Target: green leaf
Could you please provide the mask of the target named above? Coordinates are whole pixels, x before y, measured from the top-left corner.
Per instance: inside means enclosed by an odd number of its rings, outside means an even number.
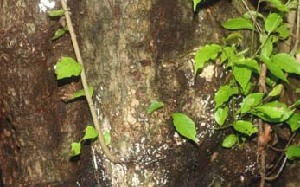
[[[79,142],[73,142],[71,145],[72,156],[75,156],[80,155],[81,149],[81,143]]]
[[[233,68],[233,74],[235,79],[239,84],[242,89],[243,93],[246,93],[248,84],[250,80],[252,75],[252,71],[247,68],[235,66]]]
[[[48,11],[48,14],[50,17],[63,16],[65,12],[65,11],[61,9],[59,10],[52,10]]]
[[[272,13],[271,15],[270,13],[265,21],[265,30],[269,33],[270,33],[276,30],[283,21],[282,17],[278,14],[276,13]]]
[[[224,47],[222,51],[222,53],[220,57],[222,63],[223,62],[227,60],[229,60],[234,56],[235,56],[234,48],[232,47]]]
[[[290,118],[286,121],[284,122],[287,123],[290,127],[292,132],[293,132],[297,131],[300,127],[300,114],[296,113],[293,113]]]
[[[243,36],[238,32],[230,34],[224,39],[223,38],[223,42],[227,45],[230,46],[236,44],[240,44],[242,42],[243,38]]]
[[[223,108],[219,107],[214,114],[214,117],[215,121],[220,125],[218,126],[223,126],[228,116],[228,112],[229,110],[227,106]]]
[[[229,98],[235,94],[238,94],[239,92],[237,87],[232,87],[228,85],[224,85],[226,86],[221,86],[217,92],[214,97],[215,104],[215,108],[217,108],[221,106],[229,100]]]
[[[241,104],[241,106],[239,110],[240,113],[245,114],[243,113],[247,113],[254,107],[260,105],[263,99],[265,94],[263,93],[252,93],[248,95],[247,94],[246,98],[244,98]]]
[[[96,129],[92,126],[87,126],[85,130],[85,134],[83,138],[82,138],[83,140],[92,139],[96,139],[98,137],[98,133]]]
[[[278,78],[286,82],[288,82],[288,81],[285,74],[284,73],[281,69],[281,68],[276,65],[278,64],[272,63],[272,61],[268,58],[266,58],[262,56],[260,56],[261,60],[265,63],[267,68],[268,68],[271,73],[272,74]]]
[[[275,64],[281,69],[288,73],[300,74],[300,63],[292,56],[288,54],[284,53],[281,53],[271,56],[271,60],[273,64]]]
[[[197,71],[202,69],[205,63],[206,62],[210,60],[215,60],[218,55],[221,51],[221,47],[219,45],[215,44],[209,44],[211,45],[206,45],[198,50],[195,55],[195,74],[197,74]]]
[[[193,4],[194,6],[193,7],[193,11],[195,12],[198,4],[200,4],[202,0],[193,0]]]
[[[105,131],[103,135],[104,140],[106,145],[110,145],[111,143],[111,136],[110,132],[106,131]]]
[[[238,141],[238,137],[234,134],[231,134],[229,135],[224,139],[222,143],[222,147],[227,148],[231,148],[235,145],[236,145]]]
[[[281,103],[276,100],[277,101],[270,102],[260,106],[255,107],[251,112],[253,114],[268,122],[282,122],[288,119],[294,111],[290,109],[283,103]]]
[[[147,110],[147,113],[150,114],[159,109],[160,108],[161,108],[165,105],[163,104],[165,103],[157,101],[153,101],[150,105]]]
[[[74,93],[73,94],[70,99],[67,100],[72,100],[86,95],[85,92],[85,90],[83,89],[80,90]],[[93,87],[88,86],[90,87],[88,87],[89,91],[89,93],[92,97],[94,91]]]
[[[63,28],[56,30],[54,36],[50,39],[55,40],[59,38],[67,32],[68,31],[64,28]]]
[[[293,160],[293,159],[297,159],[300,158],[300,146],[292,145],[290,145],[286,151],[285,153],[287,158]]]
[[[289,8],[279,0],[264,0],[272,4],[272,6],[276,8],[281,11],[286,12],[290,11],[289,10]]]
[[[247,135],[250,136],[255,133],[258,132],[257,126],[256,128],[252,123],[253,122],[242,120],[238,120],[233,124],[233,128],[237,131],[239,132]]]
[[[269,37],[265,35],[261,35],[260,37],[260,41],[263,46],[262,47],[260,52],[260,56],[263,56],[268,58],[272,53],[273,49],[273,44],[272,37]]]
[[[78,76],[80,74],[82,67],[81,65],[72,58],[70,57],[62,57],[57,63],[55,69],[55,73],[57,76],[57,80],[59,80],[73,76]]]
[[[256,73],[259,74],[260,70],[260,68],[257,61],[251,58],[244,58],[242,59],[241,59],[235,62],[235,66],[236,65],[240,67],[246,67]]]
[[[236,17],[238,18],[228,19],[224,24],[223,22],[223,27],[226,29],[232,30],[241,29],[253,29],[253,24],[251,20],[244,17]]]
[[[283,85],[282,84],[278,84],[278,85],[274,87],[268,95],[268,97],[273,97],[277,96],[281,93],[283,89]]]
[[[264,19],[265,17],[263,15],[256,11],[250,10],[248,11],[242,16],[248,19],[252,19],[252,17],[258,17]]]
[[[174,126],[176,127],[176,131],[180,133],[183,136],[191,140],[195,141],[196,132],[195,123],[195,122],[186,115],[181,113],[174,113],[172,114],[173,122]]]
[[[281,40],[287,39],[290,35],[290,31],[287,24],[282,24],[274,31],[278,33]]]

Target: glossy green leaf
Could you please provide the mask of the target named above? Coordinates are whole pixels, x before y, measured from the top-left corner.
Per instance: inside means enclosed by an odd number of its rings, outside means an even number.
[[[228,116],[228,112],[229,110],[227,106],[223,108],[219,107],[214,114],[214,117],[215,121],[220,125],[218,126],[223,126]]]
[[[233,128],[237,131],[239,132],[247,135],[250,136],[255,133],[258,132],[258,128],[253,125],[252,122],[243,120],[238,120],[233,124]]]
[[[232,87],[228,85],[224,85],[226,86],[221,86],[217,92],[214,97],[215,104],[215,108],[217,108],[221,106],[229,100],[231,96],[235,95],[233,94],[238,94],[239,92],[239,91],[237,87]]]
[[[229,135],[224,139],[222,143],[222,147],[227,148],[231,148],[238,143],[238,138],[235,134],[231,134]]]
[[[270,33],[276,30],[283,21],[282,17],[278,14],[276,13],[272,13],[270,14],[269,14],[265,21],[265,30],[269,33]]]
[[[273,45],[272,38],[270,37],[265,36],[267,35],[261,35],[260,37],[260,41],[263,46],[262,47],[260,53],[260,55],[268,58],[271,54],[273,50]]]
[[[153,101],[150,105],[147,110],[147,113],[150,114],[159,109],[160,107],[161,109],[164,105],[164,103],[159,101]]]
[[[57,30],[56,29],[54,36],[50,39],[55,40],[59,38],[64,35],[67,31],[65,28],[61,28]]]
[[[232,30],[241,29],[253,29],[253,24],[251,20],[244,17],[239,17],[235,18],[229,19],[224,23],[223,22],[223,27],[226,29]]]
[[[69,100],[72,100],[86,95],[85,92],[85,91],[86,90],[82,89],[78,91],[73,94]],[[89,91],[89,93],[92,97],[94,91],[93,87],[88,87]]]
[[[257,61],[251,58],[244,58],[242,59],[241,59],[235,62],[235,66],[236,65],[240,67],[246,67],[256,73],[259,74],[260,70],[260,68]]]
[[[82,138],[83,140],[92,139],[96,139],[98,137],[98,133],[96,129],[92,126],[87,126],[85,130],[85,134],[83,138]]]
[[[63,16],[65,12],[65,11],[61,9],[59,10],[52,10],[48,11],[48,14],[50,17]]]
[[[81,151],[81,143],[79,142],[73,142],[71,145],[72,156],[75,156],[80,155]]]
[[[268,95],[268,97],[273,97],[277,96],[281,93],[283,89],[283,85],[282,84],[278,84],[278,85],[274,87]]]
[[[284,4],[283,4],[281,0],[263,0],[268,2],[272,4],[271,5],[279,10],[284,12],[288,12],[289,10],[289,8]]]
[[[273,55],[271,56],[271,60],[273,64],[275,64],[281,69],[288,73],[300,74],[300,63],[292,56],[288,54],[284,53],[278,53],[280,54]]]
[[[295,159],[299,159],[300,157],[300,146],[292,145],[290,145],[286,151],[285,153],[287,158],[292,160]]]
[[[68,78],[72,76],[76,76],[80,75],[80,74],[82,67],[81,65],[72,58],[70,57],[62,57],[57,63],[55,69],[55,73],[57,76],[57,80],[62,80],[60,79]]]
[[[196,11],[197,5],[201,3],[203,1],[201,0],[193,0],[193,11]]]
[[[106,131],[103,133],[103,137],[106,145],[110,145],[111,143],[111,136],[110,132]]]
[[[186,138],[190,139],[191,140],[195,141],[196,132],[195,123],[195,122],[186,115],[182,113],[174,113],[172,114],[173,122],[174,126],[176,127],[176,131]]]
[[[248,95],[247,94],[246,98],[244,98],[241,104],[241,106],[239,112],[242,113],[242,114],[247,113],[254,107],[260,105],[263,99],[265,94],[263,93],[252,93]]]
[[[281,103],[276,100],[277,101],[270,102],[260,106],[255,107],[254,110],[251,111],[251,113],[257,116],[266,121],[271,122],[282,122],[286,120],[291,116],[294,111],[290,109],[283,103]]]
[[[284,122],[287,123],[290,127],[292,132],[293,132],[297,131],[300,127],[300,114],[298,113],[293,113],[289,119]]]
[[[291,34],[287,24],[282,24],[274,31],[277,32],[279,35],[280,39],[285,40],[283,39],[287,39],[290,35]]]
[[[200,70],[202,69],[205,63],[206,62],[210,60],[215,60],[218,55],[221,51],[221,46],[220,46],[216,44],[209,44],[211,45],[206,45],[198,50],[195,55],[195,74]]]
[[[284,73],[281,68],[276,65],[278,64],[272,63],[272,62],[269,58],[265,58],[262,56],[261,55],[261,59],[266,65],[266,66],[271,73],[272,74],[278,78],[286,82],[288,82],[288,81],[285,74]]]
[[[234,48],[232,47],[224,47],[222,51],[222,53],[220,57],[222,63],[223,62],[229,60],[234,56],[235,56],[234,52]]]
[[[242,67],[234,66],[233,69],[233,74],[235,79],[239,84],[244,94],[247,90],[247,86],[250,80],[252,75],[252,71],[250,69]]]

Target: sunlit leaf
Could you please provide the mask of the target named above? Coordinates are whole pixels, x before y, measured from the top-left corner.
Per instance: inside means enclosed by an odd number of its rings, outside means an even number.
[[[253,29],[253,24],[251,20],[244,17],[238,17],[236,18],[228,19],[224,24],[223,22],[223,27],[230,30],[243,29]]]
[[[280,54],[273,55],[271,56],[271,60],[273,64],[275,64],[280,68],[286,72],[289,73],[300,74],[300,64],[297,60],[297,59],[290,55],[285,53],[278,53]]]
[[[286,82],[288,82],[288,81],[285,74],[284,73],[281,68],[276,65],[278,64],[272,63],[272,61],[268,58],[266,58],[262,56],[260,56],[262,61],[266,64],[266,66],[271,73],[272,74],[278,78]]]
[[[83,140],[92,139],[96,139],[98,137],[98,133],[96,129],[92,126],[87,126],[85,130],[85,134],[83,138]]]
[[[48,11],[48,15],[51,17],[59,16],[63,16],[65,12],[65,11],[61,9],[59,10],[52,10]]]
[[[260,106],[255,107],[254,110],[251,111],[251,113],[261,118],[266,121],[271,122],[282,122],[288,119],[294,111],[288,108],[284,103],[280,103],[280,102],[276,100],[277,101],[270,102]]]
[[[82,67],[81,65],[72,58],[70,57],[63,57],[57,62],[55,70],[55,74],[57,75],[57,80],[58,80],[71,77],[72,76],[78,76],[80,74]]]
[[[231,148],[238,143],[238,138],[235,134],[231,134],[229,135],[224,139],[222,143],[222,147],[227,148]]]
[[[293,132],[297,131],[300,127],[300,114],[295,112],[296,113],[293,113],[289,119],[284,122],[287,123],[290,127],[292,132]]]
[[[285,40],[283,39],[287,39],[290,35],[290,31],[287,24],[282,24],[274,31],[277,32],[279,35],[280,39]]]
[[[269,37],[265,35],[261,35],[260,37],[260,41],[262,45],[261,52],[260,50],[260,55],[268,58],[271,54],[273,50],[273,44],[272,37]]]
[[[250,136],[255,133],[258,132],[258,128],[253,125],[250,121],[241,120],[237,120],[233,125],[233,128],[237,131],[239,132],[247,135]]]
[[[71,98],[68,99],[71,100],[72,100],[86,95],[85,91],[86,90],[82,89],[78,91],[73,94],[72,94]],[[88,87],[89,93],[92,97],[94,91],[93,87]]]
[[[263,0],[268,2],[272,4],[271,5],[279,10],[284,12],[288,12],[289,10],[287,6],[280,1],[282,0]]]
[[[80,155],[81,149],[81,143],[79,142],[73,142],[71,145],[72,156],[75,156]]]
[[[235,94],[239,93],[238,88],[236,87],[232,87],[228,85],[224,85],[226,86],[221,86],[217,92],[214,97],[215,104],[215,108],[217,108],[221,106],[229,100],[229,98]]]
[[[214,118],[217,123],[221,126],[223,126],[225,121],[226,121],[228,114],[228,112],[229,110],[227,106],[223,108],[219,107],[214,114]]]
[[[240,67],[247,67],[247,68],[252,70],[254,72],[258,74],[260,72],[260,68],[257,61],[251,58],[243,58],[245,59],[241,59],[235,62],[235,66],[236,65]]]
[[[153,101],[150,105],[147,110],[147,113],[150,114],[159,109],[160,107],[161,109],[164,105],[164,103],[159,101]]]
[[[186,115],[182,113],[174,113],[172,114],[173,122],[174,126],[176,127],[176,131],[186,138],[190,139],[191,140],[195,141],[196,132],[195,123],[195,122]]]
[[[241,104],[241,106],[239,112],[243,114],[244,113],[248,113],[253,107],[257,106],[261,103],[263,99],[265,94],[263,93],[252,93],[248,95],[247,94],[246,98],[244,98]]]
[[[252,71],[247,68],[243,67],[235,66],[233,68],[233,74],[235,79],[239,84],[242,89],[243,93],[246,93],[247,89],[247,86],[251,78],[252,72]]]
[[[265,21],[265,30],[269,33],[270,33],[276,30],[278,27],[283,21],[282,17],[278,14],[276,13],[273,13],[269,14]]]
[[[243,38],[243,35],[242,37],[241,33],[236,32],[236,33],[229,34],[224,40],[223,38],[223,42],[227,45],[240,44],[242,42]]]
[[[292,160],[295,159],[299,159],[300,157],[300,146],[292,145],[290,145],[286,151],[285,153],[287,158]]]
[[[197,5],[201,3],[203,1],[201,0],[193,0],[193,11],[196,11]]]
[[[264,19],[265,17],[263,15],[256,11],[250,10],[246,12],[243,16],[244,17],[250,19],[257,17]]]
[[[283,89],[283,85],[282,84],[278,84],[278,85],[274,87],[268,95],[268,97],[273,97],[277,96],[281,93]]]
[[[64,35],[67,31],[65,28],[61,28],[57,30],[56,29],[54,36],[50,39],[55,40],[59,38]]]
[[[206,45],[198,50],[195,55],[195,73],[196,75],[197,71],[202,69],[205,63],[206,62],[210,60],[215,60],[218,55],[221,51],[221,47],[219,45],[215,44],[209,44],[211,45]]]

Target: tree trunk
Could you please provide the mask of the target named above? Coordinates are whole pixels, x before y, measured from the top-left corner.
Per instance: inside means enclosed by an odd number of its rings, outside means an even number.
[[[59,28],[58,20],[49,18],[45,12],[49,7],[37,0],[0,0],[0,157],[3,185],[8,186],[170,186],[248,185],[257,176],[256,149],[243,148],[232,150],[221,149],[219,145],[223,134],[212,130],[215,123],[213,119],[213,95],[218,87],[223,83],[226,76],[220,68],[210,63],[196,78],[193,65],[193,52],[202,45],[212,42],[218,43],[225,35],[221,25],[226,19],[240,14],[237,4],[233,5],[228,1],[214,1],[208,7],[203,6],[197,14],[192,12],[192,1],[180,0],[163,1],[159,0],[109,0],[69,1],[70,10],[80,44],[81,52],[87,73],[89,84],[95,88],[94,103],[103,132],[110,131],[113,140],[109,146],[113,153],[122,159],[135,161],[130,164],[113,164],[106,159],[98,148],[97,141],[91,146],[85,144],[79,160],[69,160],[71,142],[79,140],[85,127],[91,120],[84,100],[65,103],[60,98],[81,88],[80,80],[72,79],[56,82],[54,72],[54,65],[61,56],[74,56],[70,38],[66,35],[56,41],[51,41],[54,31]],[[175,132],[171,117],[173,112],[183,112],[195,121],[197,126],[197,144],[186,140]],[[165,106],[152,114],[147,114],[147,108],[153,100],[163,101]],[[55,8],[60,8],[60,0],[55,0]]]

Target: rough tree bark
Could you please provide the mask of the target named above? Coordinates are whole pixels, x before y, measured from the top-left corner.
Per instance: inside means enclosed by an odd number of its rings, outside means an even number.
[[[50,20],[46,13],[42,11],[42,3],[38,0],[0,0],[0,143],[0,162],[4,186],[164,186],[195,186],[247,184],[257,175],[255,149],[243,148],[232,151],[221,150],[219,146],[221,134],[210,129],[215,125],[212,118],[213,108],[213,95],[216,89],[223,81],[224,76],[218,68],[211,64],[206,67],[200,75],[195,78],[193,70],[193,56],[189,54],[198,46],[211,42],[219,42],[225,34],[220,24],[230,17],[241,14],[229,1],[214,1],[211,6],[203,7],[196,15],[192,11],[192,1],[180,0],[163,1],[159,0],[110,0],[68,1],[80,44],[89,82],[95,89],[95,105],[103,130],[110,131],[112,135],[111,149],[119,157],[137,161],[133,164],[123,165],[109,163],[95,146],[85,146],[79,161],[69,162],[69,147],[71,142],[79,139],[89,119],[85,101],[81,100],[69,103],[61,102],[61,96],[81,88],[80,81],[75,79],[71,81],[56,83],[53,68],[59,56],[74,56],[68,34],[56,41],[49,40],[58,27],[58,20]],[[186,141],[175,133],[171,118],[172,112],[184,112],[196,121],[198,145]],[[146,109],[152,100],[162,100],[166,106],[151,115],[146,115]],[[52,1],[56,3],[56,9],[60,7],[59,1]],[[237,153],[240,159],[233,159]]]

